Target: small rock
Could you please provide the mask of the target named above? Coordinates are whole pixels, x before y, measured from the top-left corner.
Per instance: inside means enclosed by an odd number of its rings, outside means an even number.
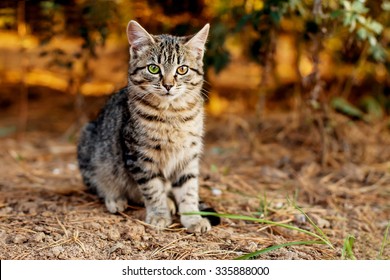
[[[222,195],[222,191],[220,189],[216,188],[212,188],[211,191],[214,196],[221,196]]]
[[[51,250],[54,256],[57,257],[64,251],[64,248],[61,246],[55,246],[57,247],[53,247]]]
[[[61,169],[59,168],[54,168],[52,171],[52,172],[54,175],[58,175],[61,174]]]
[[[260,172],[262,176],[270,180],[285,180],[289,178],[289,175],[285,172],[279,169],[269,166],[265,166],[261,168]]]
[[[299,224],[305,224],[307,221],[306,216],[304,214],[298,213],[300,214],[295,214],[294,216],[294,220]]]
[[[123,243],[116,243],[115,245],[110,248],[109,248],[108,252],[110,253],[108,254],[111,254],[116,251],[116,250],[121,249],[125,246],[124,245]]]
[[[14,237],[13,242],[13,243],[17,244],[21,244],[27,242],[27,240],[28,240],[26,236],[19,234],[18,234]]]
[[[91,222],[86,224],[85,223],[84,228],[88,229],[99,230],[103,227],[98,223],[96,222]]]
[[[0,231],[0,240],[2,243],[6,243],[7,235],[5,231],[1,230]]]
[[[295,252],[287,251],[283,259],[288,260],[295,260],[299,259],[299,257],[297,253]]]
[[[284,205],[284,203],[280,201],[278,203],[277,201],[274,205],[274,208],[277,209],[281,209]]]
[[[74,171],[78,169],[77,164],[73,163],[68,163],[67,166],[68,169],[72,171]]]
[[[126,240],[130,240],[139,241],[145,236],[145,227],[142,225],[137,224],[134,224],[127,226],[126,229],[124,233],[124,237]]]
[[[23,203],[23,204],[20,209],[25,213],[29,213],[33,215],[36,215],[37,211],[37,203],[35,202],[27,202]]]
[[[149,241],[151,238],[151,236],[149,235],[145,235],[141,236],[142,240],[145,241]],[[139,241],[141,239],[138,240],[134,239],[135,241]]]
[[[36,242],[38,243],[43,241],[45,238],[45,234],[42,232],[38,232],[31,237],[33,238],[30,238],[31,241]]]
[[[253,252],[257,250],[257,245],[256,243],[252,241],[242,240],[237,243],[239,247],[242,251],[249,252]]]
[[[257,244],[255,242],[251,241],[247,244],[246,249],[250,252],[252,252],[257,250]]]
[[[122,253],[122,255],[129,255],[133,253],[133,252],[132,248],[125,247],[121,249]]]
[[[63,238],[63,236],[57,233],[52,233],[53,238],[56,242],[57,241]]]
[[[330,228],[331,224],[329,221],[316,214],[311,214],[311,217],[319,228]]]
[[[342,167],[341,171],[344,176],[349,177],[347,178],[351,180],[354,181],[362,182],[366,176],[366,174],[362,168],[357,165],[350,163],[348,163],[343,166]]]
[[[116,241],[120,239],[120,234],[118,230],[116,229],[110,229],[108,232],[108,236],[109,240]]]
[[[101,232],[97,232],[96,235],[100,238],[104,240],[107,240],[107,235]]]
[[[48,211],[45,211],[41,213],[41,216],[46,217],[50,217],[54,214],[53,213]]]
[[[44,231],[44,228],[41,226],[34,226],[33,230],[39,232]]]
[[[13,208],[8,206],[6,207],[4,207],[0,209],[0,215],[6,215],[11,213],[12,211],[13,213]]]

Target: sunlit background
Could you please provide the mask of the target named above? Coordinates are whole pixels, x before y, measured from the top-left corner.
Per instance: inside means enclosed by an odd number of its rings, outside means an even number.
[[[69,94],[96,95],[109,94],[126,85],[126,71],[128,59],[128,48],[125,31],[127,22],[131,19],[137,20],[152,34],[170,33],[177,35],[193,34],[208,22],[212,23],[205,63],[208,70],[205,78],[209,83],[210,98],[209,108],[212,114],[218,115],[232,107],[229,103],[239,99],[257,110],[266,111],[271,101],[282,101],[289,108],[308,100],[336,104],[336,109],[349,112],[345,106],[356,106],[356,112],[361,118],[367,113],[374,117],[382,117],[389,111],[389,64],[388,53],[390,37],[389,1],[317,1],[321,5],[317,12],[313,1],[280,0],[276,1],[244,0],[189,1],[157,0],[142,1],[114,0],[68,0],[1,0],[0,5],[0,92],[6,91],[6,86],[21,84],[25,87],[39,87],[52,89]]]

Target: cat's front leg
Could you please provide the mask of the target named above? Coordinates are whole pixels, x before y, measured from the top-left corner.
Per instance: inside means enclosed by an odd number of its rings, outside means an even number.
[[[146,222],[160,229],[168,227],[172,222],[171,213],[168,204],[168,183],[154,163],[154,159],[143,156],[141,156],[136,153],[129,152],[125,154],[125,164],[130,177],[132,177],[136,184],[144,202],[146,210]]]
[[[156,175],[152,175],[147,177],[143,177],[137,180],[136,180],[139,188],[143,196],[146,209],[146,222],[161,229],[169,226],[172,222],[171,214],[168,205],[167,201],[168,199],[166,189],[167,191],[165,180],[160,176]]]
[[[198,175],[197,176],[198,168],[198,162],[194,162],[187,167],[172,185],[172,189],[179,208],[179,213],[199,212]],[[208,219],[204,218],[199,215],[181,215],[181,222],[184,227],[187,228],[187,231],[193,233],[203,233],[208,231],[211,229],[211,225]]]

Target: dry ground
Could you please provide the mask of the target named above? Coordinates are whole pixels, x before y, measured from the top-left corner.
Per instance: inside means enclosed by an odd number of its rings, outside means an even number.
[[[345,238],[351,234],[356,238],[353,251],[357,259],[390,258],[390,245],[384,248],[382,256],[378,256],[390,214],[390,130],[382,123],[374,125],[352,121],[337,115],[333,116],[336,121],[330,127],[329,138],[328,163],[323,167],[319,163],[321,137],[309,120],[306,125],[294,125],[292,115],[287,113],[267,115],[260,125],[254,130],[254,116],[249,114],[230,114],[226,112],[222,117],[208,117],[205,151],[202,164],[201,197],[219,212],[253,216],[286,223],[315,232],[309,221],[292,206],[294,200],[324,232],[330,238],[335,250],[325,245],[295,246],[279,249],[260,256],[265,259],[340,259]],[[248,253],[274,245],[293,241],[312,240],[310,236],[283,228],[231,219],[223,219],[221,224],[202,236],[187,234],[177,222],[168,230],[160,232],[143,223],[144,209],[131,206],[121,215],[110,215],[97,197],[86,192],[80,178],[75,157],[75,141],[64,138],[64,132],[75,123],[71,97],[58,93],[43,94],[40,89],[31,89],[29,126],[23,140],[16,140],[15,135],[7,133],[17,119],[17,107],[12,95],[14,88],[8,87],[8,95],[2,93],[0,115],[0,126],[3,136],[0,140],[0,259],[232,259]],[[97,109],[105,100],[91,98],[86,101],[91,112]]]

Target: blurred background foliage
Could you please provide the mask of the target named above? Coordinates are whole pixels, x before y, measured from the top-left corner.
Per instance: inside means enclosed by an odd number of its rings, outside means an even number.
[[[217,115],[235,107],[230,105],[234,102],[244,102],[246,106],[257,110],[259,116],[271,108],[291,108],[301,111],[305,108],[326,114],[328,106],[353,118],[368,121],[382,119],[390,113],[390,61],[389,57],[390,41],[390,0],[371,1],[357,0],[218,0],[214,1],[198,0],[146,0],[1,0],[0,5],[0,83],[21,83],[21,96],[26,95],[29,86],[36,85],[51,87],[77,96],[76,101],[80,107],[82,95],[110,93],[126,84],[127,44],[125,30],[128,20],[134,19],[141,23],[152,34],[168,33],[179,35],[195,34],[207,21],[212,25],[205,60],[207,70],[206,87],[209,92],[209,108],[211,113]],[[105,69],[110,72],[99,73]],[[115,64],[111,69],[108,64]]]

